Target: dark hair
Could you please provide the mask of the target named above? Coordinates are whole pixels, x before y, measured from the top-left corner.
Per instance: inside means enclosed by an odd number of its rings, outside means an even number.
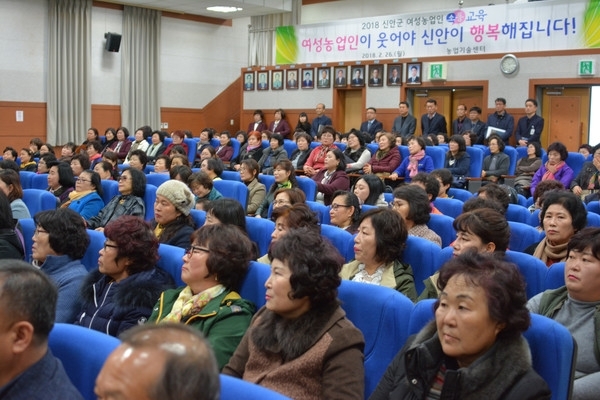
[[[571,238],[568,245],[568,252],[575,251],[582,252],[589,248],[592,254],[596,259],[600,260],[600,228],[596,227],[587,227],[578,232],[574,235]]]
[[[563,143],[559,142],[553,142],[555,143],[551,143],[548,147],[547,152],[548,153],[551,151],[555,151],[559,153],[561,160],[561,161],[565,161],[567,159],[568,155],[568,151],[566,147]]]
[[[281,116],[281,118],[282,120],[286,118],[286,114],[284,110],[280,108],[279,108],[275,110],[275,113],[279,112]]]
[[[458,151],[456,156],[457,158],[461,158],[466,151],[466,143],[464,138],[460,135],[454,135],[449,138],[448,143],[453,142],[457,143],[458,145]],[[447,158],[451,157],[451,153],[449,149],[446,156]]]
[[[94,186],[94,190],[98,193],[99,197],[103,195],[103,190],[100,175],[96,172],[92,170],[85,170],[81,172],[80,176],[85,173],[89,175],[90,177],[91,185]]]
[[[171,149],[169,153],[170,156],[183,155],[187,161],[187,153],[185,149],[182,145],[174,145]]]
[[[164,363],[160,376],[147,388],[148,398],[165,400],[177,398],[182,399],[217,400],[219,396],[220,385],[218,365],[211,346],[200,331],[187,325],[176,323],[162,323],[139,325],[127,330],[119,337],[124,344],[135,349],[145,349],[157,351],[164,355]],[[188,378],[194,375],[194,379]]]
[[[99,131],[94,127],[92,127],[88,129],[88,131],[91,130],[93,131],[96,139],[97,141],[99,138]]]
[[[296,132],[295,137],[296,143],[298,139],[303,138],[306,140],[309,145],[309,147],[313,139],[308,133],[304,132]],[[310,149],[310,147],[308,148]]]
[[[253,112],[253,116],[255,115],[259,115],[262,121],[263,119],[264,121],[264,114],[262,110],[258,109]]]
[[[154,131],[153,131],[151,136],[158,135],[159,139],[160,142],[164,142],[165,136],[166,138],[166,133],[163,131],[156,130]]]
[[[242,205],[237,200],[229,198],[222,198],[211,201],[205,210],[207,217],[209,213],[219,220],[221,224],[228,225],[232,225],[236,226],[246,233],[246,213]]]
[[[140,149],[135,150],[130,153],[129,158],[130,160],[132,156],[137,156],[139,161],[142,165],[142,170],[143,168],[144,170],[147,165],[148,159],[146,152]]]
[[[361,131],[354,129],[348,133],[348,140],[350,135],[354,135],[357,139],[359,141],[360,147],[360,148],[364,148],[365,146],[365,138]],[[349,147],[346,148],[349,150]]]
[[[535,153],[536,157],[541,157],[542,155],[542,148],[540,143],[538,142],[528,142],[528,146],[531,145],[533,145],[535,149]]]
[[[167,170],[170,170],[171,164],[171,158],[167,155],[162,154],[158,156],[157,156],[154,161],[154,163],[155,165],[158,160],[164,160],[165,162],[165,166]]]
[[[204,171],[200,171],[191,174],[187,179],[187,185],[193,190],[192,185],[200,185],[204,187],[208,190],[212,190],[213,186],[213,180]]]
[[[536,107],[538,107],[538,104],[537,100],[532,98],[528,98],[525,102],[525,103],[530,102]]]
[[[328,133],[332,135],[335,139],[336,133],[336,132],[332,125],[326,125],[322,128],[321,132],[318,133],[317,137],[320,139],[324,133]]]
[[[13,189],[9,192],[8,197],[9,202],[13,202],[14,200],[23,198],[23,191],[22,186],[20,180],[20,175],[12,169],[5,169],[0,171],[0,179],[8,186],[12,185]]]
[[[27,153],[30,157],[33,157],[33,151],[30,150],[32,149],[26,148],[25,147],[20,150],[23,151]]]
[[[115,137],[112,140],[112,141],[116,140],[116,132],[117,132],[114,128],[110,127],[106,129],[104,133],[105,135],[104,134],[105,137],[107,133],[111,132],[110,133]],[[107,142],[109,141],[107,138]]]
[[[73,142],[67,142],[64,146],[63,144],[63,149],[64,147],[71,148],[69,149],[73,152],[75,152],[77,145]]]
[[[39,149],[44,144],[40,138],[35,137],[30,140],[29,144],[33,144]]]
[[[224,168],[223,162],[219,159],[215,158],[209,158],[202,161],[206,161],[207,165],[206,164],[207,170],[212,171],[219,177],[222,175]]]
[[[491,134],[487,139],[486,141],[488,145],[488,146],[492,139],[495,139],[497,142],[499,150],[499,152],[503,152],[505,148],[505,144],[501,137],[497,134]]]
[[[238,142],[240,142],[240,144],[247,142],[247,140],[248,136],[246,132],[242,130],[239,130],[236,134],[236,140],[240,134],[243,138],[243,140],[241,143],[238,139]]]
[[[146,139],[152,135],[152,128],[149,126],[147,124],[136,129],[136,132],[141,130],[143,134],[143,138]]]
[[[177,166],[172,166],[169,171],[170,179],[175,179],[179,175],[182,181],[182,182],[186,182],[193,172],[189,166],[185,165],[181,165]]]
[[[54,161],[58,161],[57,160],[56,156],[52,153],[47,153],[45,154],[40,156],[39,159],[38,163],[43,160],[46,164],[46,165],[50,162]]]
[[[346,169],[346,165],[345,158],[343,153],[340,149],[336,148],[333,148],[328,150],[328,152],[332,153],[339,162],[336,168],[337,171],[345,171]]]
[[[320,230],[319,221],[315,213],[304,203],[296,203],[291,206],[287,205],[275,208],[272,213],[271,219],[275,222],[278,218],[283,218],[288,229],[296,229],[304,227],[310,230],[313,235],[320,235]]]
[[[114,167],[110,162],[106,161],[101,161],[96,164],[99,165],[105,171],[106,171],[110,172],[113,179],[117,178],[115,177],[116,173]]]
[[[0,170],[7,170],[9,169],[14,171],[18,173],[20,172],[20,168],[16,162],[12,160],[1,160],[0,163]]]
[[[579,146],[578,150],[585,149],[590,153],[592,153],[594,152],[592,146],[588,144],[583,144]]]
[[[20,320],[28,321],[33,326],[34,344],[38,346],[47,342],[47,338],[54,325],[58,292],[55,284],[48,278],[44,272],[21,260],[0,260],[0,304],[3,308],[5,314],[3,323],[11,325]]]
[[[442,185],[451,185],[453,181],[453,177],[451,172],[448,169],[442,168],[438,169],[434,169],[430,174],[436,177],[439,177],[442,183]]]
[[[506,99],[501,97],[499,97],[495,99],[495,102],[502,102],[505,106],[506,104]]]
[[[524,281],[517,267],[513,264],[487,254],[471,251],[453,258],[440,268],[437,284],[438,289],[442,292],[452,277],[461,276],[465,279],[468,285],[474,285],[481,288],[487,297],[488,309],[490,317],[493,321],[503,324],[504,328],[498,334],[498,338],[516,338],[530,326],[530,315],[526,306],[527,300]],[[435,304],[436,311],[440,304],[439,298]]]
[[[195,231],[191,237],[191,243],[196,243],[209,248],[208,257],[206,261],[206,266],[208,271],[208,275],[215,275],[218,282],[230,290],[238,291],[245,276],[252,258],[253,250],[252,244],[249,238],[241,229],[234,225],[220,224],[215,225],[206,225]]]
[[[274,193],[273,199],[276,199],[280,193],[286,193],[290,200],[291,205],[298,203],[306,203],[306,197],[305,193],[301,189],[296,187],[297,188],[283,188],[277,189]]]
[[[369,188],[369,195],[363,204],[371,205],[375,205],[377,203],[379,196],[385,191],[385,186],[382,180],[377,176],[373,174],[366,174],[360,177],[359,180],[362,179],[366,183]]]
[[[478,196],[481,196],[481,194],[484,194],[486,198],[497,201],[506,211],[510,203],[510,199],[509,192],[503,187],[495,183],[489,183],[486,185],[481,187],[478,191]]]
[[[401,101],[400,100],[399,105],[405,104],[403,105],[407,105],[405,106],[410,109],[410,106],[408,102],[406,101]]]
[[[440,188],[440,184],[438,180],[433,176],[425,172],[418,172],[412,179],[410,184],[419,183],[424,184],[425,188],[424,189],[427,195],[431,195],[431,200],[429,201],[434,201],[437,197],[439,193]]]
[[[284,139],[282,135],[278,133],[273,133],[275,134],[271,135],[270,140],[271,140],[275,139],[278,143],[278,147],[282,146],[284,143]]]
[[[224,130],[219,134],[219,138],[220,137],[224,135],[228,138],[228,140],[226,144],[226,146],[231,146],[231,139],[230,141],[231,136],[230,132],[228,130]]]
[[[495,243],[495,251],[505,252],[509,246],[510,236],[510,227],[504,215],[493,209],[489,208],[480,208],[459,215],[453,222],[453,226],[456,231],[467,232],[471,233],[480,238],[484,244],[491,243]]]
[[[478,209],[485,208],[490,208],[504,216],[506,209],[497,200],[478,197],[479,196],[474,196],[465,201],[463,205],[462,212],[465,213]]]
[[[532,196],[535,204],[535,202],[539,199],[542,205],[546,194],[552,191],[564,191],[565,189],[564,185],[560,181],[552,180],[543,180],[537,185],[535,190]]]
[[[408,231],[405,223],[401,216],[396,212],[388,208],[377,207],[364,213],[358,221],[359,225],[365,220],[370,219],[372,225],[375,232],[376,244],[376,253],[377,261],[387,264],[395,260],[401,259],[403,250],[404,250],[408,236]]]
[[[210,157],[208,158],[213,158],[216,156],[216,152],[215,148],[211,145],[205,145],[200,152],[201,153],[205,150],[206,150],[210,153]]]
[[[394,198],[401,199],[407,202],[409,206],[409,211],[407,217],[408,220],[413,221],[415,225],[420,225],[427,224],[430,219],[431,205],[426,192],[419,186],[410,184],[412,185],[404,185],[395,189],[393,193]]]
[[[333,192],[332,201],[339,197],[343,197],[343,205],[355,208],[351,216],[351,221],[350,230],[355,231],[360,217],[361,212],[360,201],[357,196],[353,193],[349,191],[339,190]]]
[[[116,167],[118,163],[118,155],[115,153],[111,151],[107,152],[105,152],[102,154],[102,158],[105,159],[110,160],[113,164]]]
[[[430,103],[436,105],[437,105],[437,101],[435,99],[431,98],[430,98],[426,100],[426,103]],[[416,66],[414,66],[410,69],[416,69]]]
[[[250,159],[245,159],[240,162],[240,166],[245,166],[247,170],[251,173],[253,179],[256,179],[260,171],[260,167],[255,159],[249,158]]]
[[[3,151],[3,153],[10,151],[14,159],[15,157],[15,160],[18,156],[18,154],[16,150],[12,147],[6,147]]]
[[[340,273],[344,260],[337,249],[328,241],[323,239],[321,235],[315,235],[309,228],[300,228],[290,231],[274,244],[268,253],[271,260],[276,259],[286,264],[291,273],[289,278],[291,290],[287,297],[291,299],[309,298],[311,309],[317,309],[331,307],[337,304],[338,288],[341,282]]]
[[[87,143],[87,148],[92,147],[100,154],[103,148],[103,147],[99,140],[94,140]]]
[[[128,128],[121,126],[116,129],[115,137],[117,133],[118,134],[119,131],[122,131],[124,134],[126,140],[130,135]]]
[[[425,140],[422,136],[418,136],[412,135],[411,136],[407,138],[407,143],[413,140],[415,140],[421,148],[422,149],[424,150],[426,147],[427,146]]]
[[[8,197],[4,193],[4,192],[0,190],[0,229],[14,229],[15,225],[15,220],[14,222],[12,211]]]
[[[469,110],[469,112],[475,111],[476,112],[479,114],[483,113],[482,112],[482,109],[480,107],[476,106],[472,106]]]
[[[75,260],[79,260],[85,255],[90,239],[86,231],[86,226],[80,214],[68,208],[59,208],[55,210],[49,210],[38,212],[34,217],[34,223],[48,232],[49,236],[49,244],[52,250],[59,255],[66,255]]]
[[[291,184],[291,187],[294,188],[298,187],[298,183],[295,174],[295,170],[290,160],[287,159],[276,161],[273,165],[273,171],[277,168],[281,168],[290,173],[289,178],[288,178]],[[274,193],[278,187],[277,183],[274,183],[269,190],[269,193]]]
[[[49,143],[43,143],[42,146],[40,148],[44,146],[46,146],[48,150],[48,153],[45,154],[53,154],[54,156],[54,147]]]
[[[586,227],[587,221],[587,209],[581,200],[574,194],[568,191],[558,191],[554,192],[548,192],[545,197],[540,215],[541,226],[544,227],[544,221],[546,213],[550,205],[557,204],[565,208],[572,218],[572,226],[576,233]]]
[[[152,270],[159,259],[158,250],[159,242],[151,228],[142,218],[130,215],[123,215],[111,221],[105,226],[104,233],[105,237],[110,240],[115,242],[117,247],[117,255],[116,260],[124,258],[128,258],[131,263],[127,267],[127,274],[132,275],[140,272]]]
[[[80,164],[83,170],[89,169],[91,165],[91,163],[87,154],[85,153],[80,153],[73,155],[73,156],[70,161],[71,163],[74,161],[78,161]]]
[[[141,171],[130,167],[125,167],[121,173],[121,175],[127,171],[130,173],[132,180],[132,195],[143,198],[145,194],[146,190],[146,178],[145,174]]]

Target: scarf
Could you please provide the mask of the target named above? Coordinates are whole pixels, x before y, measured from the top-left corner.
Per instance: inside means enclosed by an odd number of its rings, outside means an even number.
[[[258,145],[252,146],[248,145],[246,149],[247,152],[249,152],[261,146],[259,143]]]
[[[566,260],[568,242],[558,245],[552,245],[545,237],[535,249],[533,256],[543,261],[548,267],[554,263]]]
[[[379,162],[381,160],[390,152],[391,148],[388,149],[384,151],[379,149],[376,153],[376,158]]]
[[[87,191],[79,192],[75,191],[71,191],[68,196],[69,200],[64,203],[59,207],[61,208],[67,208],[72,202],[76,200],[84,197],[93,192],[95,192],[93,190],[89,190]]]
[[[596,188],[596,184],[598,181],[598,170],[595,170],[597,171],[593,173],[589,180],[587,188],[589,190],[593,190]]]
[[[565,163],[566,162],[562,161],[556,165],[554,169],[555,169],[555,172],[550,171],[551,166],[550,166],[549,162],[546,162],[545,167],[546,171],[542,177],[542,181],[547,180],[557,180],[555,177],[555,173],[559,171],[565,164]]]
[[[192,292],[190,287],[186,286],[180,293],[169,314],[162,319],[161,322],[181,322],[187,320],[192,316],[200,313],[207,303],[221,294],[225,291],[225,287],[219,284],[194,295]]]
[[[425,151],[424,150],[420,150],[420,151],[413,155],[409,155],[409,163],[407,168],[409,172],[409,177],[414,177],[418,172],[418,165],[419,161],[423,159],[425,155]]]

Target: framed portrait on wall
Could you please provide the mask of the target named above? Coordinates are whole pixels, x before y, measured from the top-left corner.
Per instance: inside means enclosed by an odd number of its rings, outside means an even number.
[[[283,71],[279,70],[276,70],[272,71],[272,78],[271,89],[274,90],[283,90]]]
[[[351,76],[350,80],[351,86],[356,87],[361,87],[365,86],[365,66],[354,66],[352,67],[351,68]]]
[[[401,86],[402,82],[402,64],[388,64],[387,69],[387,82],[388,86]]]
[[[383,65],[377,64],[371,64],[373,65],[369,65],[369,75],[368,86],[371,87],[382,87],[383,85],[383,77],[384,79],[383,70]]]
[[[312,68],[303,68],[302,71],[302,78],[301,87],[304,89],[313,89],[314,87],[314,69]]]
[[[287,70],[286,71],[286,89],[291,90],[293,90],[298,89],[299,85],[298,80],[298,69],[289,69]]]
[[[244,86],[243,84],[244,91],[253,91],[255,90],[254,79],[254,72],[246,72],[243,74],[244,78]]]
[[[317,71],[317,88],[330,88],[331,86],[330,73],[330,68],[328,67],[324,67],[322,68],[318,68]]]
[[[334,83],[334,87],[346,87],[347,85],[347,69],[346,65],[341,67],[335,67],[334,70],[334,76],[335,74]]]
[[[410,85],[421,85],[422,81],[422,63],[407,63],[407,70],[406,83]]]
[[[262,71],[258,72],[258,79],[257,90],[268,90],[269,88],[269,76],[267,71]]]

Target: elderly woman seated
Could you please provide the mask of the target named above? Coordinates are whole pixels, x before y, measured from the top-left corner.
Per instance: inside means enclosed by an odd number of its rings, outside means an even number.
[[[550,391],[545,382],[532,368],[530,350],[522,334],[530,326],[530,316],[526,306],[525,284],[518,270],[514,265],[490,256],[476,253],[469,253],[452,259],[441,268],[437,285],[440,291],[439,299],[435,304],[435,320],[426,325],[417,335],[410,337],[404,347],[391,363],[371,398],[375,400],[384,399],[450,398],[465,399],[550,399]]]
[[[181,278],[187,286],[169,290],[161,294],[150,318],[150,323],[178,322],[198,328],[209,341],[214,351],[220,369],[228,362],[250,324],[255,308],[252,303],[241,298],[237,292],[246,273],[251,259],[251,242],[242,231],[233,225],[204,225],[191,235],[191,245],[184,254]]]
[[[433,230],[429,229],[426,224],[430,219],[431,205],[426,192],[420,186],[414,185],[405,185],[394,190],[393,194],[394,198],[391,204],[393,208],[403,219],[410,235],[421,237],[435,243],[441,247],[442,243],[440,236],[436,234]]]
[[[358,233],[354,239],[355,260],[344,265],[340,274],[343,279],[390,287],[402,293],[412,300],[416,300],[417,296],[411,265],[401,262],[402,254],[408,235],[406,225],[399,214],[389,209],[378,208],[370,210],[362,215],[359,221]]]
[[[338,274],[344,259],[330,243],[306,228],[301,228],[289,232],[272,246],[269,255],[272,260],[271,274],[266,282],[266,305],[255,315],[250,327],[223,372],[266,387],[296,399],[362,399],[364,387],[363,349],[364,341],[361,332],[346,318],[337,298],[337,289],[341,281]]]
[[[529,300],[528,307],[531,311],[553,319],[562,324],[570,331],[577,344],[577,353],[574,378],[573,399],[588,400],[597,399],[600,385],[600,356],[598,352],[598,345],[600,338],[600,333],[597,322],[599,317],[600,293],[600,229],[595,227],[584,229],[573,236],[568,244],[568,256],[564,269],[565,286],[554,290],[545,291]]]

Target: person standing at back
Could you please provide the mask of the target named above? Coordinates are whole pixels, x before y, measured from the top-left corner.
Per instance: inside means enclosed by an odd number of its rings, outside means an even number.
[[[531,98],[526,100],[525,105],[525,116],[519,119],[515,135],[516,141],[518,146],[526,146],[530,142],[540,142],[541,136],[544,126],[544,119],[536,114],[538,106],[537,100]]]
[[[324,126],[328,126],[332,125],[331,119],[324,114],[325,110],[325,105],[322,103],[318,103],[316,106],[316,111],[317,117],[313,119],[312,124],[312,128],[310,133],[313,138],[318,136]]]
[[[437,101],[431,98],[426,101],[426,108],[427,112],[423,115],[421,119],[421,123],[422,135],[425,136],[431,133],[435,134],[442,133],[447,133],[447,125],[445,117],[442,115],[437,113]]]

